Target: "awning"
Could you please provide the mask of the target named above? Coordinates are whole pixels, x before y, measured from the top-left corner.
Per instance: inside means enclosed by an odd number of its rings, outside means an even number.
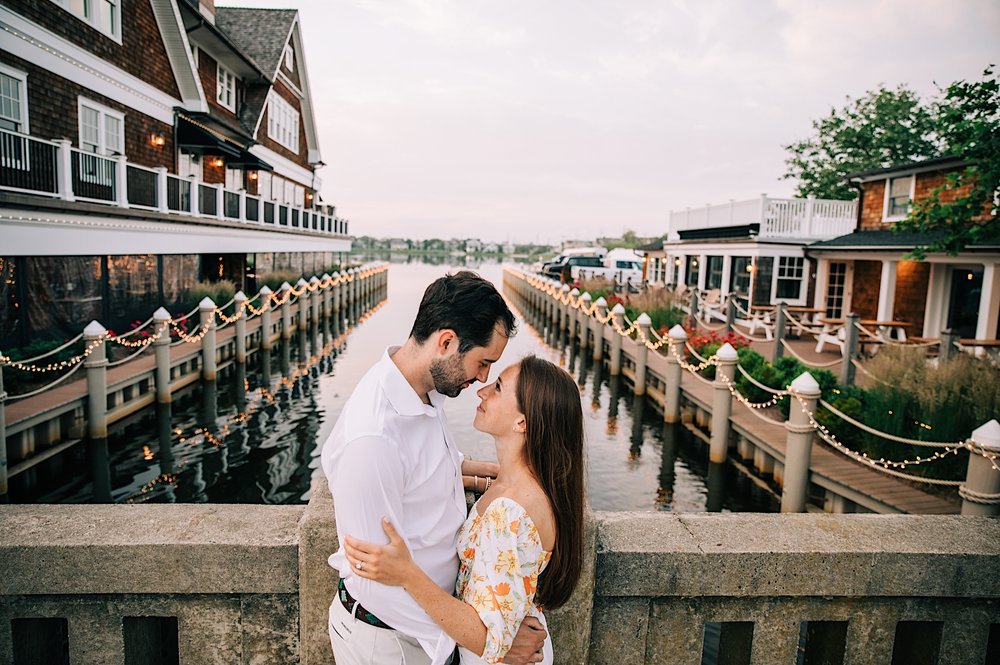
[[[202,155],[217,155],[225,158],[228,165],[251,170],[262,170],[273,171],[273,167],[248,151],[253,142],[247,142],[235,135],[230,129],[206,116],[193,118],[179,113],[177,117],[177,146],[183,152]]]

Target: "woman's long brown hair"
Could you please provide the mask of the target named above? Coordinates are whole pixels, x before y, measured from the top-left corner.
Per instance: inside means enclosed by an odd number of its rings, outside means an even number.
[[[583,445],[584,425],[579,388],[571,376],[558,366],[534,356],[528,356],[521,360],[516,393],[519,408],[526,418],[526,455],[528,463],[549,499],[555,518],[556,538],[550,561],[539,579],[534,602],[546,609],[558,608],[568,601],[579,579],[582,562],[584,495]]]

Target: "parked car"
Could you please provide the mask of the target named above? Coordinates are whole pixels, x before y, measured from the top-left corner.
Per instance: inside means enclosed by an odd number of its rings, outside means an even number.
[[[602,278],[622,284],[629,283],[639,285],[642,281],[642,258],[632,250],[622,250],[616,249],[609,253],[600,266],[580,266],[572,270],[571,278],[576,279],[585,279]]]
[[[561,274],[557,271],[553,272],[553,267],[564,263],[569,257],[576,256],[593,256],[604,257],[607,251],[604,247],[595,246],[593,247],[587,247],[569,248],[562,251],[558,256],[551,260],[543,263],[538,271],[540,274],[557,278]]]
[[[603,260],[600,256],[592,255],[590,256],[573,256],[565,257],[563,261],[550,266],[545,274],[550,277],[559,279],[564,282],[570,281],[573,277],[574,271],[580,268],[601,268],[604,264]]]

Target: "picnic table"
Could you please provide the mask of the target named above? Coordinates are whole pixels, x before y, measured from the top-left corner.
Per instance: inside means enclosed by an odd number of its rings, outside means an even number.
[[[861,327],[867,329],[860,332],[859,340],[862,344],[871,343],[880,343],[894,340],[900,342],[907,342],[906,328],[913,324],[901,321],[883,321],[870,319],[859,321]],[[819,353],[823,352],[825,344],[832,344],[838,346],[843,354],[846,332],[844,328],[847,319],[841,318],[820,318],[815,321],[822,326],[817,335],[817,345],[815,351]],[[871,332],[871,327],[875,329],[874,333]]]

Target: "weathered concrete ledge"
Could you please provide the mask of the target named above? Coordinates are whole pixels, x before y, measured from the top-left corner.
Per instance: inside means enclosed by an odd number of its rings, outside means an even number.
[[[939,630],[942,665],[984,661],[992,625],[1000,622],[1000,519],[958,516],[588,513],[583,579],[569,605],[548,615],[559,663],[663,663],[699,665],[709,624],[734,622],[751,626],[753,664],[794,663],[804,622],[838,623],[844,632],[844,664],[871,665],[890,662],[900,622],[923,621]],[[129,617],[163,617],[175,622],[180,662],[330,663],[326,613],[337,578],[326,562],[337,543],[332,501],[324,482],[315,482],[309,506],[179,505],[109,506],[8,506],[0,508],[0,662],[12,661],[13,620],[52,617],[65,623],[71,663],[123,663],[130,636],[122,622]]]
[[[0,595],[73,594],[183,594],[298,593],[298,525],[304,506],[192,505],[13,505],[0,508]]]

